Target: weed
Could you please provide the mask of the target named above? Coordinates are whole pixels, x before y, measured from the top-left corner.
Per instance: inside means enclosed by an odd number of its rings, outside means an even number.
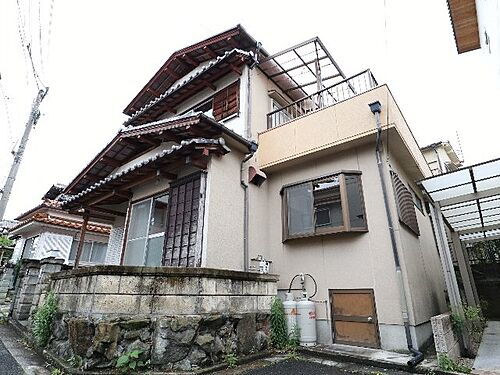
[[[49,292],[46,297],[43,306],[39,307],[34,315],[33,320],[33,334],[37,343],[41,347],[45,347],[47,344],[51,335],[51,327],[55,316],[57,312],[57,300],[53,292]]]
[[[439,354],[438,357],[438,365],[441,370],[448,371],[456,372],[467,373],[467,374],[471,372],[471,369],[465,366],[461,365],[450,358],[445,354]]]
[[[283,303],[280,298],[276,297],[272,301],[270,318],[271,326],[271,342],[274,348],[281,350],[285,349],[288,344],[288,338],[286,322],[285,314],[284,310]]]
[[[139,349],[136,349],[126,353],[119,357],[116,363],[116,367],[123,373],[129,373],[134,370],[146,367],[149,364],[139,359],[143,351]]]
[[[53,368],[50,374],[51,375],[64,375],[64,372],[61,370],[57,368]]]
[[[72,368],[78,368],[82,367],[83,362],[82,358],[78,355],[74,355],[69,358],[68,362]]]
[[[229,368],[233,368],[237,366],[238,362],[238,358],[236,354],[232,352],[230,352],[225,355],[225,361]]]

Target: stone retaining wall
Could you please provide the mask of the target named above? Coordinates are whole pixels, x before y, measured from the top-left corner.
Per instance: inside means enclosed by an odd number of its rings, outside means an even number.
[[[113,266],[108,265],[83,268],[51,274],[49,288],[58,298],[58,313],[48,349],[59,358],[78,363],[82,369],[96,369],[113,368],[121,355],[136,349],[141,350],[141,359],[155,369],[189,370],[222,362],[228,354],[238,355],[251,353],[266,349],[269,342],[269,316],[272,299],[277,293],[277,276],[235,271],[199,268],[143,267]]]

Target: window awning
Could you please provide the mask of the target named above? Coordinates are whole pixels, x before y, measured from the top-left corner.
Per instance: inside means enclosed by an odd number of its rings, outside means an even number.
[[[500,158],[462,168],[455,171],[421,180],[420,183],[433,201],[440,204],[442,213],[449,226],[460,235],[461,240],[468,241],[491,239],[500,237]]]

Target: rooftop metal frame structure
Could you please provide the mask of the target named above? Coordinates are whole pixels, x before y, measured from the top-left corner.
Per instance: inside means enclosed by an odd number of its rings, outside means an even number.
[[[332,56],[318,37],[314,37],[263,59],[257,65],[269,79],[274,83],[288,96],[294,100],[299,100],[336,83],[347,78]]]
[[[469,166],[450,172],[424,179],[419,182],[433,201],[439,204],[444,218],[450,228],[459,234],[461,240],[466,243],[495,239],[500,238],[500,158],[499,158]]]

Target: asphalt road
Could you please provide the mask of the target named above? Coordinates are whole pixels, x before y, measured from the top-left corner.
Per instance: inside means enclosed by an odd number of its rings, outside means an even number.
[[[0,375],[23,375],[24,372],[9,352],[0,340]]]

